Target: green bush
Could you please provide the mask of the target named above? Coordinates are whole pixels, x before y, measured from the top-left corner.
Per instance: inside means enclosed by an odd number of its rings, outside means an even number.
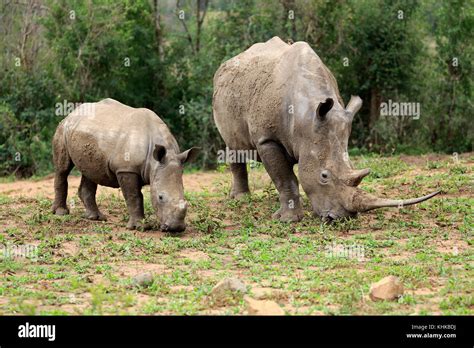
[[[354,120],[349,147],[355,153],[419,153],[437,151],[449,153],[471,151],[474,134],[472,120],[472,72],[474,14],[472,1],[462,0],[440,3],[431,0],[423,1],[354,0],[329,2],[324,0],[267,1],[263,0],[211,1],[204,16],[204,1],[199,8],[190,0],[179,2],[186,18],[179,20],[175,2],[160,2],[159,13],[151,1],[103,0],[88,2],[45,0],[47,11],[38,6],[10,2],[0,5],[5,35],[0,44],[0,61],[0,175],[28,176],[51,171],[51,138],[61,117],[55,116],[54,105],[59,102],[89,102],[111,97],[131,106],[150,108],[166,121],[183,150],[193,146],[200,146],[202,151],[197,164],[200,168],[216,166],[216,152],[224,146],[212,119],[213,75],[221,63],[257,42],[265,41],[276,35],[287,41],[307,41],[335,75],[346,104],[351,94],[360,95],[365,104]],[[388,100],[421,103],[421,118],[379,117],[380,103]],[[30,23],[31,35],[24,37],[25,23]],[[157,13],[161,21],[157,27]]]

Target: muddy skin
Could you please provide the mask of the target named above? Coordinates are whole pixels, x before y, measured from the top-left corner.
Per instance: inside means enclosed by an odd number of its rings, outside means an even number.
[[[58,215],[70,214],[67,205],[67,177],[74,166],[81,172],[82,176],[78,194],[86,209],[85,218],[93,220],[107,220],[99,210],[96,201],[97,184],[116,188],[120,187],[126,201],[129,214],[128,229],[146,229],[150,227],[142,224],[144,217],[143,196],[140,189],[145,185],[151,185],[151,201],[164,231],[177,232],[184,230],[187,205],[184,196],[182,177],[183,164],[191,160],[196,156],[198,149],[193,148],[181,153],[175,139],[161,119],[150,110],[132,108],[111,99],[106,99],[96,103],[82,105],[65,118],[58,126],[53,139],[53,160],[55,168],[55,177],[54,181],[55,195],[52,211]]]
[[[394,201],[384,201],[367,195],[356,187],[368,173],[369,169],[356,170],[349,159],[347,148],[353,118],[362,105],[362,99],[353,96],[345,107],[335,78],[319,57],[306,42],[299,42],[289,45],[276,36],[266,42],[255,44],[245,51],[223,63],[216,72],[214,78],[213,113],[217,127],[227,147],[232,150],[256,150],[279,193],[280,207],[273,217],[285,221],[299,221],[303,216],[298,183],[293,167],[298,164],[299,180],[312,205],[314,215],[330,221],[341,218],[352,217],[358,212],[393,205]],[[246,164],[230,164],[233,180],[230,196],[235,199],[249,193]],[[409,200],[397,202],[413,204]]]

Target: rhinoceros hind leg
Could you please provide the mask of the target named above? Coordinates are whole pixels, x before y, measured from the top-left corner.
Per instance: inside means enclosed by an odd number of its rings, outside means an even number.
[[[107,219],[99,210],[96,202],[96,198],[97,184],[86,177],[82,174],[80,186],[79,185],[78,194],[86,209],[86,213],[85,216],[87,219],[94,220],[106,221]]]
[[[54,186],[55,194],[55,198],[52,207],[52,212],[57,215],[64,215],[69,214],[69,210],[67,204],[68,183],[67,178],[74,165],[69,155],[65,144],[63,140],[63,131],[62,126],[59,126],[53,139],[53,159],[55,170]]]
[[[127,226],[130,230],[143,228],[148,230],[149,226],[142,223],[144,216],[143,196],[141,190],[142,186],[141,179],[137,174],[133,173],[119,173],[117,176],[119,184],[125,198],[129,214],[129,220]]]
[[[287,221],[296,222],[301,220],[304,215],[300,200],[298,181],[293,171],[293,165],[283,149],[279,144],[269,141],[257,146],[258,152],[266,169],[277,189],[279,193],[280,207],[278,211],[273,214],[273,218],[283,221]]]
[[[248,182],[248,174],[247,170],[246,163],[231,163],[230,166],[233,178],[232,187],[230,194],[230,197],[233,198],[238,199],[245,195],[250,193]]]

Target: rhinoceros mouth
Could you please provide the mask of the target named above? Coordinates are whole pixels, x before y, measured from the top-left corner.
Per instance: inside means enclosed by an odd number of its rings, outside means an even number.
[[[347,211],[343,213],[345,214],[339,214],[332,212],[328,212],[324,214],[320,217],[324,223],[330,224],[337,220],[349,220],[356,217],[357,216],[357,212],[349,212]]]
[[[173,225],[169,225],[165,223],[160,225],[160,228],[162,232],[168,232],[175,233],[182,232],[186,229],[186,225],[184,223]]]
[[[330,224],[334,222],[336,220],[340,218],[335,214],[331,214],[331,213],[322,217],[322,221],[325,223]]]

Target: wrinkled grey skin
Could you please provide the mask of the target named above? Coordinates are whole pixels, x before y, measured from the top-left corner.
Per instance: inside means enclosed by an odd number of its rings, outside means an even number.
[[[264,43],[259,43],[222,64],[214,76],[213,114],[216,124],[227,146],[232,150],[256,150],[279,193],[280,199],[280,208],[273,216],[283,221],[299,221],[303,215],[299,191],[298,180],[293,171],[293,165],[298,164],[299,181],[311,202],[314,214],[328,221],[340,218],[353,216],[357,213],[385,206],[398,206],[418,203],[431,197],[439,192],[413,200],[391,200],[374,198],[356,187],[370,171],[366,169],[356,170],[349,159],[347,149],[353,117],[363,103],[359,97],[353,97],[345,108],[335,78],[307,43],[299,42],[290,45],[275,37]],[[230,166],[233,176],[231,197],[237,198],[249,192],[246,164],[232,162]]]
[[[163,121],[152,111],[142,108],[138,109],[130,107],[112,99],[106,99],[96,103],[83,104],[66,117],[58,126],[53,139],[53,159],[55,167],[55,198],[52,209],[54,214],[61,215],[68,214],[69,210],[66,204],[67,194],[67,177],[74,166],[83,174],[78,194],[86,209],[86,218],[94,220],[106,220],[105,216],[98,209],[95,198],[97,185],[101,185],[116,188],[120,187],[126,200],[129,216],[128,229],[148,228],[141,223],[144,218],[143,196],[140,189],[145,185],[150,185],[151,199],[153,207],[161,223],[162,231],[184,231],[187,203],[184,198],[182,175],[184,163],[192,159],[196,155],[197,149],[193,148],[181,153],[175,139]]]

